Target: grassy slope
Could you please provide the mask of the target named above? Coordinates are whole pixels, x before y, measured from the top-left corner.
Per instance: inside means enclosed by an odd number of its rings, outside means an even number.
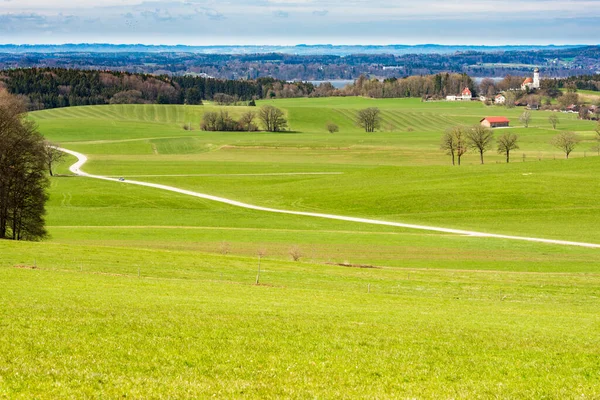
[[[574,154],[575,159],[564,162],[548,143],[556,132],[550,129],[546,112],[534,112],[532,127],[510,129],[520,134],[522,151],[515,154],[518,164],[505,165],[496,163],[501,157],[491,152],[486,166],[477,165],[477,155],[465,156],[463,168],[447,167],[447,158],[437,149],[440,131],[456,123],[471,123],[488,114],[505,114],[516,122],[521,111],[486,107],[478,103],[423,103],[417,100],[373,100],[358,98],[340,99],[290,99],[270,102],[285,108],[295,133],[214,133],[182,130],[181,125],[187,121],[197,124],[203,111],[212,107],[154,106],[108,106],[46,111],[34,114],[43,131],[66,146],[90,155],[91,160],[85,169],[94,173],[131,177],[183,187],[263,205],[293,209],[318,211],[511,234],[599,242],[597,194],[597,176],[593,172],[600,160],[595,157],[583,158],[582,151]],[[382,109],[386,121],[395,124],[390,130],[368,135],[353,125],[352,118],[357,108],[376,105]],[[583,150],[591,148],[592,122],[578,121],[574,115],[561,115],[560,129],[576,130],[589,141],[578,147]],[[278,173],[283,172],[340,172],[344,175],[326,176],[195,176],[175,177],[170,175],[205,175]],[[333,120],[341,126],[341,133],[333,135],[323,132],[327,120]],[[58,201],[74,192],[60,185]],[[245,111],[245,107],[232,107],[228,110],[235,115]],[[236,227],[246,224],[233,222]]]
[[[262,286],[254,286],[255,262],[249,259],[183,252],[0,242],[3,257],[0,261],[0,311],[6,318],[0,326],[0,395],[10,398],[121,397],[228,397],[463,398],[593,398],[599,396],[600,372],[595,351],[600,344],[597,296],[600,279],[598,274],[537,274],[396,269],[362,269],[265,260],[262,267]],[[16,269],[14,264],[32,264],[30,256],[36,254],[38,270]]]
[[[457,236],[255,212],[157,190],[81,178],[53,177],[48,219],[52,240],[42,243],[0,243],[0,351],[0,398],[106,397],[294,397],[551,398],[598,397],[598,297],[600,254],[597,250]],[[597,213],[597,159],[577,152],[571,161],[554,161],[546,112],[534,113],[533,128],[517,128],[528,163],[496,164],[501,158],[490,153],[488,165],[478,166],[476,155],[466,156],[463,168],[447,167],[447,158],[437,149],[440,131],[455,123],[471,123],[486,115],[506,115],[516,122],[520,110],[488,109],[479,104],[422,103],[412,100],[292,99],[273,102],[286,109],[294,133],[210,133],[182,130],[182,123],[198,123],[206,107],[108,106],[45,111],[32,114],[44,134],[65,146],[91,155],[87,171],[119,176],[154,175],[140,178],[229,196],[258,204],[512,233],[600,242]],[[352,125],[353,111],[372,104],[384,109],[384,132],[368,136]],[[283,172],[339,172],[343,175],[159,177],[155,175],[278,173]],[[560,129],[574,130],[591,139],[591,124],[561,115]],[[253,285],[256,274],[257,249],[267,250],[260,286]],[[292,245],[300,246],[304,263],[282,262]],[[329,119],[341,125],[341,133],[330,136],[323,127]],[[386,266],[379,268],[349,268],[331,264],[346,262]],[[13,268],[36,263],[38,270]],[[229,256],[208,254],[230,250]]]

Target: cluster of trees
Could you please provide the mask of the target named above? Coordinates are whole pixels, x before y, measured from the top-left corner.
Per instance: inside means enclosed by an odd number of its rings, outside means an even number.
[[[319,85],[309,96],[313,97],[340,96],[362,96],[374,98],[383,98],[426,97],[441,98],[450,95],[460,94],[467,86],[474,94],[476,91],[476,86],[471,78],[465,74],[458,74],[442,73],[442,74],[419,76],[410,76],[403,78],[390,78],[382,81],[378,79],[370,79],[366,76],[362,75],[352,83],[340,89],[336,89],[332,85],[327,83]]]
[[[476,151],[479,155],[481,164],[484,164],[484,154],[493,148],[495,138],[492,129],[479,125],[475,125],[471,127],[457,126],[447,129],[442,136],[441,140],[440,149],[446,151],[447,154],[451,156],[452,165],[460,165],[462,156],[470,150]],[[561,132],[553,137],[550,143],[555,147],[562,151],[567,159],[577,145],[581,140],[578,135],[573,132]],[[519,149],[518,142],[519,139],[517,135],[512,133],[504,133],[496,139],[496,149],[498,153],[506,156],[506,162],[510,163],[510,155],[513,150]],[[600,155],[600,121],[596,128],[598,145],[595,148]]]
[[[205,131],[258,131],[258,126],[256,120],[260,122],[265,131],[274,132],[284,131],[287,127],[287,120],[283,111],[280,109],[270,105],[259,108],[258,112],[250,111],[245,112],[238,121],[230,116],[228,111],[222,110],[218,112],[205,112],[201,124],[201,129]]]
[[[147,103],[170,104],[202,104],[202,100],[214,100],[222,104],[234,104],[240,101],[246,102],[262,98],[278,98],[307,96],[315,89],[311,83],[289,83],[269,78],[261,78],[254,80],[225,80],[192,76],[169,77],[109,71],[75,70],[55,68],[32,68],[0,71],[0,87],[4,87],[12,94],[24,96],[28,102],[27,106],[29,110],[34,110],[72,106],[108,104],[142,104]]]
[[[27,240],[37,240],[46,236],[45,223],[45,204],[48,197],[47,190],[49,183],[47,170],[57,158],[54,149],[48,147],[35,125],[26,118],[26,106],[22,100],[9,94],[5,91],[0,90],[0,239]]]
[[[562,88],[575,88],[579,90],[585,90],[600,91],[600,74],[595,74],[593,75],[586,75],[572,76],[555,80],[557,87]]]
[[[441,140],[440,149],[446,151],[451,157],[452,165],[461,164],[461,157],[471,149],[479,152],[481,165],[484,163],[484,153],[492,148],[494,141],[493,131],[480,125],[476,125],[471,127],[458,126],[450,128],[443,133]],[[510,161],[510,155],[511,151],[518,149],[518,136],[510,133],[505,133],[498,138],[497,145],[497,150],[499,154],[505,154],[507,163]]]

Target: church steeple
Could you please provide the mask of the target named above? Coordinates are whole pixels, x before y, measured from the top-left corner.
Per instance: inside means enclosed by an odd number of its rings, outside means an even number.
[[[534,70],[533,81],[532,88],[537,89],[541,88],[540,87],[540,79],[539,68],[536,67]]]

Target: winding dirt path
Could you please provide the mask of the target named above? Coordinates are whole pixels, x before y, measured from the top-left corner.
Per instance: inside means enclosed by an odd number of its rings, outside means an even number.
[[[454,234],[468,236],[504,239],[543,243],[558,245],[586,247],[587,248],[600,248],[600,244],[538,238],[530,237],[505,235],[438,227],[377,220],[370,219],[329,214],[308,212],[284,210],[253,205],[221,197],[196,192],[165,185],[132,180],[121,181],[117,178],[89,174],[81,170],[82,166],[87,162],[87,157],[83,154],[63,148],[56,149],[76,157],[79,160],[68,169],[76,175],[97,179],[154,188],[218,202],[253,210],[276,213],[322,218],[368,224],[389,226]]]

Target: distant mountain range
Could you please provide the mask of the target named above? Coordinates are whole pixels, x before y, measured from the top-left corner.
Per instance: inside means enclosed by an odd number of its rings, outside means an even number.
[[[80,44],[40,45],[20,45],[10,44],[0,45],[0,53],[22,54],[27,53],[161,53],[226,54],[237,54],[235,55],[274,53],[300,55],[326,55],[345,56],[353,54],[390,54],[394,55],[417,54],[449,54],[459,52],[496,52],[569,49],[588,46],[589,45],[517,45],[495,46],[445,45],[430,44],[410,45],[397,44],[393,45],[307,45],[301,44],[293,46],[252,45],[246,46],[206,46],[162,45],[126,44],[121,45],[109,44],[93,44],[84,43]]]

